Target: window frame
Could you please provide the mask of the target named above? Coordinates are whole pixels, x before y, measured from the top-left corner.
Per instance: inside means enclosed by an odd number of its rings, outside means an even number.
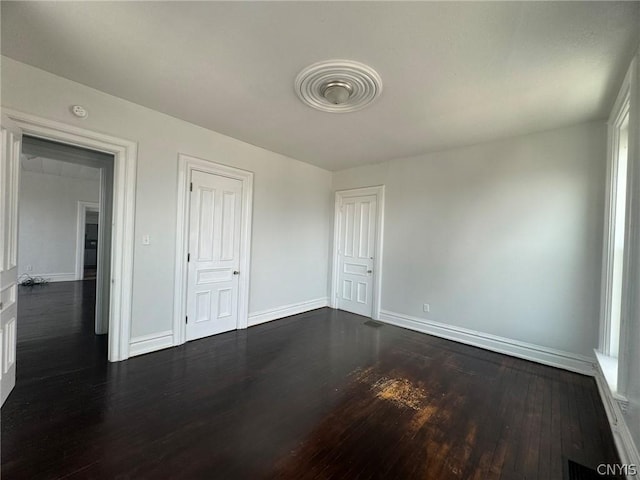
[[[639,240],[634,233],[633,217],[638,200],[633,194],[635,170],[638,168],[633,137],[631,133],[637,122],[636,118],[638,114],[634,108],[638,102],[636,91],[637,61],[635,57],[627,72],[611,112],[608,123],[607,167],[602,269],[600,323],[598,353],[610,357],[611,334],[612,320],[611,315],[615,248],[616,204],[618,185],[618,169],[620,141],[620,133],[626,119],[629,115],[629,140],[627,158],[624,246],[622,266],[622,293],[620,311],[620,323],[619,354],[617,358],[611,357],[617,365],[625,366],[623,359],[626,352],[624,339],[631,311],[630,284],[632,277],[632,258],[636,249],[635,244]],[[616,367],[616,377],[613,383],[617,385],[616,390],[620,393],[625,392],[625,385],[621,384],[625,375]]]

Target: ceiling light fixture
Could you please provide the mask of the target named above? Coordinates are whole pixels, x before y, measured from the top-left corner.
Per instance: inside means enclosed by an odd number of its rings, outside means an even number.
[[[348,60],[332,60],[316,63],[302,70],[295,79],[295,91],[303,102],[316,109],[333,113],[350,112],[362,109],[378,97],[382,91],[382,80],[375,70],[361,63]]]
[[[333,81],[326,84],[322,87],[322,95],[331,103],[335,105],[343,104],[348,101],[351,95],[353,90],[350,84],[343,82],[337,81]]]

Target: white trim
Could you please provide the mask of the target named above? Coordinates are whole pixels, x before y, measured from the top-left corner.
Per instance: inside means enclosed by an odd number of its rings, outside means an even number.
[[[86,212],[100,212],[100,207],[99,203],[92,202],[78,201],[77,203],[76,248],[75,277],[76,280],[83,280],[84,276],[84,250],[85,244],[84,240],[86,220]],[[100,248],[100,243],[97,247]]]
[[[607,356],[594,349],[594,352],[596,357],[598,370],[599,370],[606,381],[608,387],[613,398],[619,402],[623,411],[628,405],[628,399],[617,391],[618,367],[618,360],[619,359]]]
[[[617,450],[622,464],[632,464],[638,466],[639,473],[633,477],[629,476],[628,479],[636,479],[640,480],[640,454],[629,429],[622,412],[621,403],[624,405],[625,401],[616,399],[609,387],[603,371],[599,363],[596,364],[595,378],[600,396],[602,400]]]
[[[627,191],[624,271],[622,295],[623,299],[621,314],[618,379],[618,391],[624,394],[629,394],[629,380],[638,376],[637,365],[633,366],[634,358],[633,353],[637,345],[633,332],[634,322],[636,330],[640,329],[640,290],[636,287],[640,281],[640,109],[640,48],[630,65],[631,76],[630,83],[631,92],[630,99],[628,156],[627,171]]]
[[[171,330],[161,332],[132,338],[130,343],[129,352],[131,357],[141,355],[163,349],[168,348],[173,346],[173,331]]]
[[[238,299],[238,314],[237,329],[247,329],[248,323],[250,274],[251,237],[253,201],[253,172],[251,172],[184,154],[178,154],[178,161],[177,216],[174,298],[173,345],[179,345],[186,342],[186,327],[185,322],[187,303],[187,263],[189,228],[189,185],[192,171],[195,170],[236,179],[242,181],[242,208],[240,254],[240,269]]]
[[[329,300],[327,297],[323,297],[314,300],[292,304],[251,313],[248,320],[248,326],[254,326],[263,323],[302,313],[324,307],[328,306]]]
[[[25,134],[107,153],[114,156],[114,172],[111,255],[111,266],[110,271],[111,287],[109,315],[108,358],[111,362],[124,360],[129,357],[129,347],[132,298],[136,175],[137,165],[137,146],[135,142],[99,133],[6,108],[2,111],[21,128]]]
[[[59,282],[72,281],[76,281],[76,276],[75,272],[67,273],[33,273],[29,272],[28,275],[32,277],[38,277],[42,278],[51,283]]]
[[[380,319],[381,307],[381,293],[383,272],[382,270],[384,225],[385,195],[385,185],[379,185],[377,186],[365,187],[346,190],[339,190],[335,192],[333,242],[332,275],[331,281],[330,304],[331,308],[337,308],[338,276],[338,248],[340,236],[340,223],[341,215],[340,206],[343,199],[356,196],[373,195],[377,196],[377,215],[376,248],[375,246],[376,256],[374,260],[373,287],[372,318],[376,320]]]
[[[587,375],[594,375],[595,359],[585,356],[515,340],[490,334],[398,313],[381,310],[380,315],[380,320],[398,326],[477,347],[563,369]]]

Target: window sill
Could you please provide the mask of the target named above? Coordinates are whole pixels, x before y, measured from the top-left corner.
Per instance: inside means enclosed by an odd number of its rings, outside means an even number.
[[[618,358],[605,355],[597,351],[595,353],[600,369],[604,376],[612,395],[615,400],[624,405],[628,402],[627,398],[619,393],[617,389],[618,373]]]

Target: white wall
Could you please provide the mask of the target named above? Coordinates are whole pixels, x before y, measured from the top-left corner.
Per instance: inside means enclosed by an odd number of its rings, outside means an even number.
[[[18,274],[38,275],[53,280],[75,280],[77,209],[77,201],[99,202],[99,181],[74,178],[22,170],[19,197],[19,239]],[[32,267],[32,271],[27,271],[28,264]]]
[[[321,169],[208,130],[87,87],[2,56],[2,106],[100,132],[136,141],[138,148],[132,323],[132,338],[172,330],[176,222],[178,153],[183,153],[255,172],[251,279],[250,292],[250,313],[327,297],[328,239],[331,216],[331,173]],[[69,112],[70,105],[81,104],[90,112],[86,120],[75,119]],[[150,235],[150,246],[142,246],[142,235]]]
[[[336,172],[332,181],[335,190],[382,184],[386,185],[382,302],[381,309],[591,357],[597,343],[606,155],[606,128],[604,123],[590,123],[569,128]],[[431,313],[423,313],[423,303],[430,303]]]
[[[339,189],[386,183],[387,189],[384,272],[382,305],[384,309],[423,318],[422,303],[430,302],[432,320],[589,356],[596,343],[606,135],[604,124],[587,124],[570,128],[343,171],[333,175],[333,187]],[[255,177],[250,313],[327,296],[329,226],[332,222],[331,173],[216,133],[2,57],[3,106],[137,141],[139,149],[132,337],[172,330],[177,170],[177,156],[179,152],[254,171]],[[91,112],[85,121],[70,116],[69,105],[82,104]],[[148,233],[152,245],[143,246],[140,239]]]

